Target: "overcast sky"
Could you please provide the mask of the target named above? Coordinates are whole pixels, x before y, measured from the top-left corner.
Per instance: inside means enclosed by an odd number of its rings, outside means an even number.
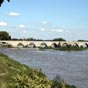
[[[61,37],[66,39],[67,40],[76,40],[81,39],[88,40],[88,0],[11,0],[10,4],[9,2],[8,4],[6,0],[5,1],[0,8],[0,31],[6,31],[10,33],[13,38],[31,38],[48,39],[59,38]]]

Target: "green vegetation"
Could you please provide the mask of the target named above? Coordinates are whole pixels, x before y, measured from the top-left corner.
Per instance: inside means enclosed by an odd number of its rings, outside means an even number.
[[[45,47],[39,47],[38,46],[39,50],[44,50],[51,49],[55,50],[68,51],[78,51],[87,50],[88,48],[88,47],[79,46],[81,47],[77,46],[68,45],[64,46],[61,46],[60,43],[57,45],[52,46],[54,47],[47,47],[49,46]]]
[[[21,41],[19,40],[24,41],[67,41],[65,39],[61,38],[56,38],[49,40],[38,39],[32,38],[22,38],[24,39],[20,38],[22,39],[15,38],[11,39],[11,37],[8,32],[4,31],[0,31],[0,40],[8,40]],[[5,0],[0,0],[0,2],[3,2]]]
[[[51,84],[50,80],[39,70],[34,69],[21,64],[17,62],[12,60],[6,56],[1,54],[0,55],[0,85],[1,83],[0,88],[50,88]]]
[[[53,39],[53,41],[67,41],[65,39],[61,38],[57,38]]]
[[[58,75],[55,75],[57,76],[53,79],[51,88],[76,88],[76,87],[72,85],[72,86],[65,83],[63,79]]]
[[[75,88],[77,87],[68,85],[63,81],[59,81],[60,79],[59,80],[57,76],[54,80],[50,80],[45,76],[46,75],[42,73],[41,70],[37,70],[33,68],[31,68],[25,65],[19,63],[9,58],[9,57],[2,54],[0,54],[0,88]]]
[[[11,37],[8,32],[2,31],[0,31],[0,40],[11,40]]]
[[[44,48],[39,47],[39,50],[46,51],[44,50],[51,49],[55,50],[68,51],[78,51],[87,50],[88,48],[80,47],[69,47],[71,48],[65,47],[58,47],[54,48],[50,47]]]
[[[1,5],[4,1],[5,0],[0,0],[0,7]],[[9,2],[10,2],[10,0],[6,0]]]
[[[78,51],[87,50],[88,48],[87,47],[83,47],[81,46],[82,47],[68,45],[66,46],[58,47],[54,48],[54,50],[58,50],[67,51]]]

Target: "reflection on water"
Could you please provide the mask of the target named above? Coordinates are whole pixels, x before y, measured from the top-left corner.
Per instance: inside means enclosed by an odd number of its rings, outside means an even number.
[[[59,51],[50,50],[44,51],[39,51],[35,49],[2,49],[1,47],[0,52],[1,52],[18,61],[29,66],[31,66],[37,68],[42,68],[43,72],[50,78],[56,77],[54,76],[58,74],[67,82],[67,83],[72,84],[77,86],[77,88],[88,88],[88,53],[87,49],[86,51],[80,51],[76,52],[75,50],[75,52],[71,51],[73,52]]]

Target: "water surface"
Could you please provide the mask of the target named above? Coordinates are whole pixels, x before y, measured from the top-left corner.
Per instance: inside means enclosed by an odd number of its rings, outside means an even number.
[[[49,78],[53,79],[55,76],[55,75],[59,74],[67,83],[72,84],[77,86],[77,88],[88,88],[88,50],[82,51],[73,51],[69,52],[65,51],[57,51],[53,50],[41,51],[34,49],[16,49],[0,48],[0,52],[1,52],[18,61],[29,66],[36,68],[42,68],[42,70]]]

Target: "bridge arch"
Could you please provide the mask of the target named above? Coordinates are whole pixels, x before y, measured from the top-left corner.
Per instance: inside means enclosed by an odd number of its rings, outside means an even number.
[[[63,43],[62,46],[63,47],[67,47],[69,45],[67,43]]]
[[[72,44],[73,47],[78,47],[80,46],[76,43]]]
[[[2,44],[9,44],[6,42],[0,42]]]
[[[35,48],[36,47],[35,43],[32,42],[28,44],[28,47],[31,48]]]
[[[53,48],[55,48],[59,46],[55,43],[52,43],[51,46]]]
[[[23,48],[24,46],[24,44],[20,42],[20,43],[17,44],[18,49],[19,48]]]
[[[47,46],[47,44],[43,42],[43,43],[40,44],[41,49],[42,48],[46,48]]]
[[[82,46],[82,47],[87,48],[88,48],[88,44],[86,43],[85,42]]]

